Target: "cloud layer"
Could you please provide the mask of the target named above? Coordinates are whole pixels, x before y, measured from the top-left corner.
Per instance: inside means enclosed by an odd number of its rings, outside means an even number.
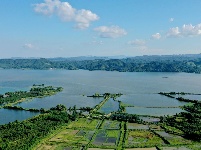
[[[118,26],[108,26],[110,27],[106,26],[101,26],[96,28],[95,27],[94,31],[98,32],[99,36],[103,38],[117,38],[122,36],[127,35],[127,32],[123,29]]]
[[[71,6],[68,2],[62,2],[59,0],[44,0],[44,3],[39,3],[34,5],[34,11],[40,14],[50,16],[55,14],[56,15],[63,21],[66,22],[75,22],[76,24],[76,28],[83,29],[88,28],[91,22],[95,21],[99,19],[98,15],[97,15],[89,10],[81,9],[82,10],[77,10]]]

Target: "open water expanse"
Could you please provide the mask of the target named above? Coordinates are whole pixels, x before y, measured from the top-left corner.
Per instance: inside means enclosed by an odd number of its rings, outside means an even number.
[[[184,92],[201,94],[200,84],[201,85],[201,74],[179,73],[154,73],[144,72],[140,73],[132,72],[113,72],[105,71],[69,70],[6,70],[0,69],[0,94],[10,91],[29,90],[33,84],[43,84],[47,85],[60,86],[64,88],[63,91],[51,97],[39,98],[28,100],[16,105],[26,108],[48,108],[56,106],[58,104],[63,104],[68,107],[76,105],[78,107],[83,107],[88,106],[92,107],[98,104],[103,99],[99,98],[88,98],[87,95],[92,95],[95,93],[120,93],[125,94],[117,99],[129,105],[138,106],[136,107],[130,107],[126,109],[128,113],[135,113],[145,115],[163,115],[179,113],[182,110],[178,108],[166,108],[162,109],[152,108],[154,109],[144,107],[168,107],[181,106],[185,104],[176,100],[156,94],[159,92],[169,92],[173,91],[178,92]],[[4,124],[12,121],[25,119],[37,114],[24,111],[19,111],[0,109],[0,124]],[[110,102],[100,111],[104,111],[110,112],[107,107],[114,104]],[[116,107],[115,103],[115,107],[111,107],[113,112]],[[195,98],[199,99],[200,95]]]

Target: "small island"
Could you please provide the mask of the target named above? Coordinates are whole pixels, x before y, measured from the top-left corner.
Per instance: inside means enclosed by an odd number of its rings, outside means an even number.
[[[27,99],[35,98],[39,97],[39,98],[41,97],[50,96],[62,91],[64,89],[61,87],[45,86],[44,84],[38,85],[34,84],[29,91],[22,91],[10,92],[6,92],[6,93],[2,95],[1,93],[0,96],[0,106],[2,106],[7,105],[13,103],[11,104],[15,104],[23,101]]]

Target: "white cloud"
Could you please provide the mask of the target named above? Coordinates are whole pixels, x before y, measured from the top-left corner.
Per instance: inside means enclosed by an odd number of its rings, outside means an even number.
[[[194,36],[201,35],[201,23],[199,24],[198,24],[194,26],[191,24],[187,24],[189,25],[184,24],[181,28],[178,27],[172,28],[168,31],[166,36],[169,37],[190,37]]]
[[[174,18],[170,18],[169,21],[172,22],[174,21]]]
[[[160,39],[161,38],[161,34],[159,33],[155,33],[157,34],[153,34],[152,37],[154,39]]]
[[[60,1],[58,0],[44,0],[45,2],[46,3],[41,3],[33,5],[35,6],[34,8],[35,12],[40,13],[44,15],[51,15],[55,12],[56,8],[56,7],[60,5]]]
[[[129,41],[128,43],[129,45],[133,45],[142,46],[146,44],[147,43],[143,40],[137,39],[133,41]]]
[[[181,33],[179,27],[174,27],[176,28],[170,28],[169,31],[168,31],[166,36],[169,37],[179,37]]]
[[[32,44],[28,43],[26,44],[24,44],[23,47],[27,49],[33,49],[34,47]]]
[[[122,36],[127,35],[127,32],[123,29],[118,26],[109,26],[111,27],[105,26],[101,26],[96,28],[95,27],[94,31],[98,32],[99,36],[103,38],[117,38]]]
[[[188,36],[201,35],[201,24],[200,24],[193,26],[192,24],[186,25],[185,24],[183,25],[181,31],[182,29],[182,35],[184,36]]]
[[[74,17],[75,17],[76,9],[75,9],[67,2],[60,2],[56,9],[56,12],[59,17],[62,21],[68,22],[69,21],[73,21]]]
[[[83,29],[89,27],[91,21],[95,21],[99,19],[99,17],[95,14],[88,10],[83,9],[78,11],[77,10],[75,17],[75,21],[77,22],[77,26],[75,26],[81,29]]]
[[[62,21],[69,22],[75,22],[76,24],[76,28],[83,29],[89,27],[90,23],[99,19],[99,18],[94,12],[93,14],[90,10],[80,9],[82,10],[77,10],[71,6],[68,2],[62,2],[59,0],[45,0],[44,3],[35,4],[34,7],[34,11],[40,14],[45,15],[49,15],[49,16],[54,14],[58,16]]]

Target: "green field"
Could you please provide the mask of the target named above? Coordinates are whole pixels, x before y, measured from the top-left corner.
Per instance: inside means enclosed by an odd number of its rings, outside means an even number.
[[[89,149],[93,150],[106,149],[122,150],[121,149],[133,150],[137,149],[142,150],[155,150],[153,149],[162,150],[200,150],[201,148],[201,144],[195,140],[200,138],[199,121],[200,114],[196,112],[201,108],[201,104],[197,103],[193,105],[186,106],[185,110],[189,110],[189,112],[185,112],[172,116],[156,118],[148,116],[140,116],[123,113],[120,111],[111,113],[108,115],[101,114],[97,112],[111,96],[111,94],[107,93],[106,98],[91,110],[88,116],[78,113],[75,108],[73,114],[68,114],[64,105],[58,105],[40,116],[31,119],[27,121],[21,122],[17,121],[11,124],[12,128],[7,125],[1,127],[0,143],[5,147],[4,139],[7,135],[6,133],[17,135],[17,131],[20,124],[21,127],[19,132],[25,134],[23,129],[27,127],[27,133],[31,127],[34,126],[33,135],[37,132],[37,134],[42,133],[39,130],[43,132],[45,127],[51,126],[46,130],[47,134],[41,135],[41,138],[35,139],[36,143],[34,143],[31,149],[38,150],[82,150]],[[12,144],[16,146],[21,141],[12,140],[6,144]],[[195,134],[194,139],[187,137],[189,128],[192,131],[191,136]],[[188,125],[184,125],[187,117],[189,120]],[[39,128],[35,127],[37,123],[41,127]],[[13,135],[8,137],[13,138]],[[59,122],[60,120],[60,124],[55,124]],[[190,121],[194,121],[191,124]]]
[[[152,147],[158,145],[162,145],[164,144],[162,139],[157,136],[153,133],[149,131],[143,130],[133,130],[128,132],[128,137],[126,141],[126,144],[125,144],[127,148],[140,147]]]

